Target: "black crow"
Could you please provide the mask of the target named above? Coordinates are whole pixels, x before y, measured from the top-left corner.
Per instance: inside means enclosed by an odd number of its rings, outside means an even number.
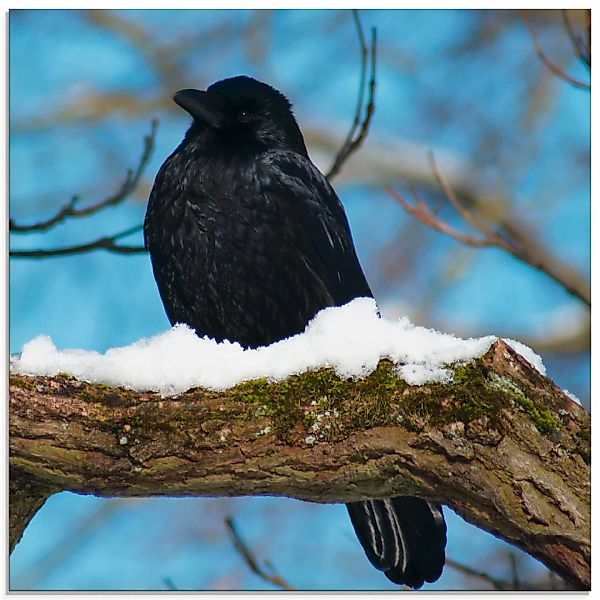
[[[173,100],[194,118],[182,142],[161,167],[150,196],[144,226],[144,234],[159,292],[171,324],[186,323],[201,336],[238,342],[246,348],[265,346],[303,331],[307,323],[323,308],[342,305],[357,297],[373,297],[358,260],[345,212],[333,188],[309,158],[304,140],[286,97],[274,88],[249,77],[241,76],[216,82],[205,91],[186,89],[176,93]],[[416,497],[403,496],[391,499],[353,502],[346,505],[354,528],[370,562],[393,582],[417,588],[440,577],[445,560],[446,526],[440,506]]]

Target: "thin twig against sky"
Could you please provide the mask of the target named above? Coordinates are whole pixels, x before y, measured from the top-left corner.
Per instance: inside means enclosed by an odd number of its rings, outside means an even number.
[[[265,570],[260,564],[249,547],[244,541],[238,531],[232,517],[226,517],[225,523],[235,548],[243,559],[252,572],[265,581],[275,586],[279,589],[289,591],[297,589],[292,586],[284,579],[275,573],[269,574]]]
[[[98,202],[83,208],[77,208],[81,198],[76,195],[52,217],[46,220],[29,225],[19,225],[10,218],[9,225],[10,233],[28,233],[34,231],[45,231],[70,218],[77,218],[90,216],[108,207],[116,206],[126,200],[135,190],[153,153],[158,123],[158,119],[152,119],[151,124],[151,132],[144,137],[144,146],[142,155],[135,170],[129,168],[124,182],[116,193]]]
[[[120,239],[141,231],[143,226],[137,225],[133,227],[118,233],[111,236],[104,236],[86,244],[45,250],[44,249],[24,250],[10,250],[10,257],[19,258],[43,258],[63,256],[80,254],[101,249],[116,253],[125,254],[132,254],[143,253],[147,251],[144,246],[125,246],[115,243]]]
[[[158,120],[154,119],[151,123],[151,132],[144,137],[144,149],[136,169],[128,171],[125,181],[116,193],[98,202],[83,208],[77,208],[80,199],[77,195],[67,204],[62,207],[52,218],[29,225],[18,225],[13,220],[9,220],[9,229],[11,233],[19,233],[23,234],[46,231],[70,218],[79,218],[91,216],[107,208],[116,206],[124,202],[136,189],[153,152],[158,124]],[[141,223],[111,236],[102,236],[88,243],[61,248],[39,249],[9,250],[10,257],[19,258],[45,258],[80,254],[100,249],[123,254],[133,254],[146,252],[145,246],[124,246],[116,242],[142,230]]]
[[[358,10],[353,10],[352,12],[358,35],[361,53],[361,62],[360,79],[356,110],[351,128],[345,140],[337,154],[331,167],[325,176],[329,179],[336,177],[351,154],[356,152],[366,138],[375,108],[374,98],[376,83],[376,48],[377,44],[376,33],[376,28],[371,28],[369,93],[367,106],[363,117],[363,109],[366,90],[366,73],[369,54]]]
[[[461,201],[438,166],[432,152],[428,157],[433,174],[445,196],[465,221],[482,234],[481,236],[473,236],[460,231],[434,213],[418,194],[413,190],[414,202],[410,202],[399,192],[390,185],[386,184],[385,189],[409,214],[428,226],[450,236],[466,245],[481,248],[495,247],[503,250],[521,261],[542,272],[564,287],[569,293],[578,298],[587,305],[591,307],[591,291],[588,285],[575,285],[572,277],[568,277],[563,271],[556,267],[556,261],[548,260],[548,257],[536,251],[536,246],[521,244],[514,240],[491,228]]]
[[[527,17],[528,16],[523,16],[524,21],[529,31],[535,45],[536,53],[545,66],[555,75],[567,82],[575,87],[586,90],[591,90],[591,85],[580,80],[570,75],[547,56],[536,34]]]

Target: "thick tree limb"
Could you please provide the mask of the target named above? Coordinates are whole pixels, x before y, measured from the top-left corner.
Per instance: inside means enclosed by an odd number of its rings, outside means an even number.
[[[25,529],[34,515],[43,505],[48,497],[61,490],[57,488],[40,483],[26,474],[21,472],[18,468],[11,468],[9,478],[9,494],[10,498],[9,511],[10,549],[11,553],[14,547],[20,540]]]
[[[11,491],[21,495],[11,499],[11,548],[48,491],[66,490],[108,496],[196,495],[201,496],[280,495],[318,502],[342,502],[412,493],[448,505],[468,521],[524,549],[579,589],[590,589],[590,420],[586,412],[500,340],[478,361],[455,368],[454,383],[410,386],[395,376],[390,362],[382,361],[376,371],[363,381],[341,380],[328,370],[294,376],[282,383],[250,382],[220,393],[196,389],[172,398],[81,382],[66,376],[34,377],[10,375],[10,451]],[[31,488],[42,491],[25,519],[19,497]]]

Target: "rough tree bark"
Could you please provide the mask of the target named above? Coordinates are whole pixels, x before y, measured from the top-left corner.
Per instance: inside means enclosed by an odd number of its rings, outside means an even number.
[[[195,389],[171,398],[78,381],[68,376],[45,377],[10,375],[10,546],[12,550],[32,517],[50,494],[63,490],[107,496],[177,496],[280,495],[318,502],[340,502],[405,494],[417,495],[448,505],[466,520],[522,548],[581,590],[590,588],[590,418],[586,412],[502,341],[497,341],[483,358],[455,368],[454,383],[410,386],[396,376],[389,361],[382,361],[376,371],[362,381],[341,380],[328,369],[291,377],[280,384],[254,380],[221,393]]]

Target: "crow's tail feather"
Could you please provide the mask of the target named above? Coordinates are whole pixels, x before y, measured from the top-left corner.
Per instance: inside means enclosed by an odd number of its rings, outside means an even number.
[[[404,584],[413,588],[420,588],[424,582],[434,582],[441,576],[445,560],[446,528],[441,506],[416,497],[401,496],[392,499],[363,501],[350,503],[346,505],[357,536],[370,562],[378,569],[383,571],[388,578],[395,583]]]

